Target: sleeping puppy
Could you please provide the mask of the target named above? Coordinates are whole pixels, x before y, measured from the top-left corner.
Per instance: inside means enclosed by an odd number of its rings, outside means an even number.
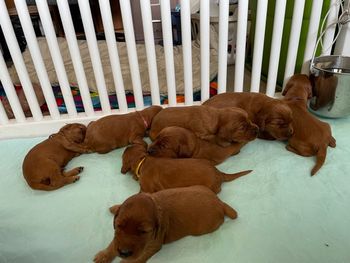
[[[241,172],[233,174],[225,174],[216,169],[210,161],[202,159],[188,159],[159,158],[148,156],[147,153],[147,143],[135,144],[127,147],[122,156],[122,164],[121,172],[125,174],[129,171],[133,172],[133,178],[139,181],[140,185],[140,190],[144,192],[156,192],[168,188],[183,187],[195,185],[203,185],[209,188],[216,193],[221,192],[221,183],[231,181],[239,177],[247,174],[251,172],[251,170]]]
[[[336,141],[332,136],[331,129],[329,124],[321,121],[308,112],[307,107],[307,100],[312,97],[312,87],[310,82],[308,76],[301,74],[296,74],[290,78],[282,94],[286,102],[292,110],[293,114],[293,122],[294,132],[292,137],[288,141],[287,150],[303,156],[312,156],[316,155],[316,164],[311,171],[311,175],[314,175],[321,167],[325,161],[328,146],[332,147],[336,147]]]
[[[186,107],[170,107],[161,111],[153,120],[150,132],[150,137],[153,141],[163,128],[171,126],[177,126],[189,129],[198,137],[201,139],[216,143],[222,146],[227,146],[234,142],[246,142],[247,132],[250,136],[255,136],[256,131],[258,128],[249,120],[248,115],[244,110],[238,108],[224,109],[220,109],[204,106],[190,106]]]
[[[104,117],[96,121],[92,122],[88,125],[84,144],[88,149],[89,152],[107,153],[117,148],[126,146],[129,144],[142,140],[145,135],[146,131],[150,126],[155,115],[163,109],[159,106],[151,106],[141,111],[120,115],[112,115]]]
[[[84,152],[85,148],[81,146],[85,136],[86,128],[83,124],[68,124],[61,128],[58,133],[52,135],[47,139],[37,145],[28,152],[23,162],[22,168],[24,177],[31,188],[38,190],[44,190],[48,191],[57,189],[67,184],[73,183],[81,178],[77,175],[83,170],[83,167],[77,167],[69,171],[64,171],[63,169],[70,160]]]
[[[199,138],[191,131],[182,127],[170,126],[162,129],[153,142],[149,145],[148,150],[149,155],[156,157],[179,158],[188,158],[205,159],[210,161],[215,165],[216,165],[222,162],[230,156],[239,153],[240,149],[248,142],[256,138],[259,129],[253,129],[253,131],[246,134],[246,142],[234,143],[226,147],[222,147],[218,145]]]
[[[227,216],[232,219],[237,218],[237,212],[231,207],[219,199],[214,193],[204,186],[191,186],[193,187],[175,188],[161,191],[153,194],[141,193],[131,196],[122,204],[111,207],[110,210],[114,215],[114,238],[107,248],[99,252],[94,258],[94,262],[98,263],[102,263],[112,262],[116,255],[124,259],[120,262],[133,262],[144,263],[161,249],[162,245],[175,241],[189,235],[196,236],[210,233],[218,229],[224,221],[224,217]]]
[[[259,126],[259,133],[258,138],[272,140],[276,139],[279,140],[286,140],[293,134],[292,119],[292,112],[285,102],[277,99],[271,98],[264,94],[259,93],[241,92],[239,93],[224,93],[214,96],[202,104],[209,106],[218,108],[237,107],[244,109],[248,114],[253,123]]]

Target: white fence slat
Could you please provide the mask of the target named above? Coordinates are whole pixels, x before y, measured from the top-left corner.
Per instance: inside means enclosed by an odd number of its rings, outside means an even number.
[[[62,1],[57,1],[57,4],[66,38],[74,69],[78,84],[83,104],[85,112],[88,116],[92,116],[95,114],[92,103],[85,73],[77,41],[76,35],[73,24],[71,14],[69,7],[68,2],[64,0],[60,0]]]
[[[136,46],[132,16],[131,10],[130,1],[119,1],[121,10],[123,25],[128,56],[130,70],[131,72],[131,76],[133,87],[135,102],[136,109],[139,110],[143,109],[144,106],[142,88],[138,60]]]
[[[273,32],[272,36],[271,49],[269,61],[268,77],[267,82],[266,95],[273,97],[275,93],[277,76],[278,72],[278,67],[280,55],[281,45],[282,40],[284,23],[284,19],[286,7],[286,0],[280,0],[276,2],[274,17]]]
[[[339,0],[339,4],[342,4],[343,7],[341,11],[343,21],[347,21],[342,25],[339,33],[336,40],[333,53],[334,55],[338,55],[350,57],[350,24],[349,20],[350,4],[350,0],[345,0],[341,1]]]
[[[238,11],[237,34],[236,51],[236,55],[235,66],[236,64],[235,73],[234,90],[235,92],[239,92],[243,91],[244,75],[245,53],[246,38],[247,30],[248,8],[249,1],[239,1],[238,7]]]
[[[99,4],[101,12],[101,14],[105,35],[106,40],[108,48],[109,55],[114,81],[118,103],[119,110],[122,112],[127,112],[128,106],[127,108],[127,103],[125,93],[123,78],[122,76],[120,63],[117,46],[115,35],[113,20],[111,11],[110,0],[99,0]]]
[[[14,32],[10,18],[4,0],[0,0],[0,24],[4,34],[13,61],[19,78],[29,106],[34,120],[39,122],[43,117],[41,110],[34,92],[32,84],[25,66],[18,42]]]
[[[191,17],[190,2],[187,0],[180,0],[181,10],[181,31],[182,35],[183,57],[184,80],[185,100],[185,105],[193,105],[193,93],[192,70],[192,54],[191,31]]]
[[[201,101],[203,102],[210,98],[210,90],[209,88],[210,82],[209,78],[210,74],[210,7],[210,2],[207,0],[201,0],[200,5],[200,51],[201,73]]]
[[[332,47],[331,45],[334,40],[334,36],[336,28],[336,25],[330,26],[332,24],[336,22],[338,18],[338,14],[340,6],[339,3],[338,5],[339,0],[331,0],[330,5],[330,11],[327,19],[327,23],[325,24],[324,29],[328,28],[327,29],[324,35],[323,39],[323,43],[322,56],[330,55],[331,53]]]
[[[174,64],[173,45],[172,26],[171,21],[170,0],[160,0],[161,8],[161,14],[162,24],[163,40],[165,57],[166,69],[167,84],[168,96],[169,106],[176,106],[176,88],[175,73]]]
[[[60,114],[58,110],[56,101],[46,69],[35,34],[31,19],[29,14],[27,5],[25,0],[14,0],[16,7],[18,16],[20,20],[24,35],[26,39],[29,50],[31,54],[32,60],[43,92],[50,114],[53,119],[60,119]]]
[[[153,28],[152,21],[152,17],[150,1],[148,0],[141,0],[140,2],[141,8],[141,12],[143,28],[147,58],[149,78],[150,82],[152,101],[152,105],[160,105],[160,98],[159,87],[158,74],[156,56],[154,38]]]
[[[7,69],[6,64],[2,55],[0,55],[0,80],[5,91],[7,99],[8,99],[17,122],[25,122],[26,120],[25,116],[18,98],[14,87],[10,76]]]
[[[8,124],[9,121],[4,108],[1,99],[0,101],[0,123],[1,125],[5,125]]]
[[[318,31],[319,27],[322,8],[323,2],[323,0],[319,0],[317,1],[313,1],[312,5],[312,9],[309,23],[308,32],[304,54],[303,62],[302,73],[307,74],[309,73],[309,65],[308,61],[310,61],[313,55],[314,50],[318,35]]]
[[[227,54],[228,38],[228,28],[229,6],[229,0],[221,0],[219,3],[219,33],[218,56],[218,93],[221,93],[226,92],[227,65],[227,60],[228,52]]]
[[[342,26],[340,33],[336,41],[334,51],[334,55],[338,55],[350,57],[350,23],[348,22]]]
[[[64,101],[69,117],[76,117],[77,113],[71,90],[65,69],[63,60],[60,51],[56,36],[55,30],[53,24],[47,1],[36,1],[36,3],[39,14],[41,20],[41,24],[43,28],[50,52],[51,56],[55,69]]]
[[[303,18],[303,16],[305,0],[295,0],[294,5],[292,23],[289,39],[287,58],[284,76],[284,80],[283,87],[285,86],[286,82],[286,81],[290,76],[294,74],[295,67],[298,50],[300,35]]]
[[[89,1],[83,0],[78,0],[79,7],[83,24],[85,34],[88,45],[93,70],[97,86],[99,99],[101,104],[102,111],[107,114],[111,114],[111,107],[109,101],[105,79],[100,56],[99,50],[97,42],[96,33],[94,27]]]
[[[251,85],[250,92],[259,92],[260,87],[261,71],[262,62],[263,56],[264,41],[266,21],[267,12],[268,0],[259,0],[257,4],[257,12],[255,29],[254,40],[255,38],[254,44],[253,59],[252,70]]]

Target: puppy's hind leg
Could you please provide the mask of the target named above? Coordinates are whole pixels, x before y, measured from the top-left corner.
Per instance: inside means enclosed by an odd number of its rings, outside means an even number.
[[[75,176],[82,172],[84,168],[85,167],[78,167],[74,168],[66,172],[62,172],[62,175],[65,177]]]
[[[306,157],[312,156],[315,155],[316,151],[312,145],[313,144],[308,144],[302,141],[298,140],[294,140],[292,145],[290,141],[286,147],[287,150],[299,155]]]
[[[68,176],[64,176],[61,174],[58,175],[51,178],[51,181],[50,185],[54,187],[60,186],[57,188],[64,186],[68,184],[70,184],[74,183],[80,179],[80,176],[74,175]]]
[[[224,202],[221,201],[221,203],[222,203],[225,215],[226,215],[232,219],[236,219],[238,215],[236,211],[237,210],[235,210],[230,206]]]
[[[58,189],[66,185],[67,184],[73,183],[79,179],[79,176],[76,176],[64,177],[60,175],[59,176],[55,176],[48,178],[41,182],[33,182],[28,184],[34,189],[39,190],[41,190],[50,191]]]

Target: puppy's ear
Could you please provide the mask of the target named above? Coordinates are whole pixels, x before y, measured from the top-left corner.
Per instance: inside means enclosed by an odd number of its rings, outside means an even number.
[[[130,147],[127,147],[122,156],[122,162],[121,173],[125,174],[129,171],[131,170],[131,155],[129,154],[129,150],[130,151],[132,146],[128,146]]]
[[[186,140],[183,138],[181,138],[178,143],[178,147],[177,152],[178,157],[185,158],[187,158],[192,157],[193,151],[192,152],[194,142],[190,140]]]
[[[259,129],[259,131],[261,131],[265,130],[265,126],[267,117],[267,113],[263,111],[258,114],[257,119],[257,123],[254,123],[258,125]]]
[[[312,88],[311,86],[308,90],[308,99],[311,99],[313,97],[312,92]]]
[[[156,206],[155,204],[156,214],[155,212],[156,216],[156,221],[154,227],[154,232],[153,230],[154,235],[154,239],[158,239],[156,238],[159,237],[162,226],[161,221],[162,223],[162,214],[160,210],[159,210]]]
[[[129,163],[126,159],[125,161],[126,158],[123,158],[123,161],[121,169],[121,173],[125,174],[131,170],[131,166],[130,161]]]
[[[294,85],[293,84],[291,81],[288,81],[285,87],[282,92],[282,96],[285,96],[290,88]]]
[[[177,153],[178,157],[182,158],[186,158],[191,157],[191,152],[188,145],[184,144],[179,144],[178,147]]]
[[[311,83],[308,83],[306,87],[308,95],[308,99],[311,99],[313,97],[312,90],[313,88]]]

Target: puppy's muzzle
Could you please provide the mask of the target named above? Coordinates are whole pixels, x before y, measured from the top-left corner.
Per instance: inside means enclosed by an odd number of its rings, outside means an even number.
[[[134,253],[130,250],[125,250],[121,249],[123,250],[118,249],[119,255],[120,257],[125,258],[129,257]]]
[[[257,137],[258,133],[259,133],[259,129],[258,126],[254,125],[251,125],[250,134],[253,136]]]
[[[149,147],[147,151],[148,154],[150,155],[154,155],[156,153],[156,149],[152,148],[154,147]]]

